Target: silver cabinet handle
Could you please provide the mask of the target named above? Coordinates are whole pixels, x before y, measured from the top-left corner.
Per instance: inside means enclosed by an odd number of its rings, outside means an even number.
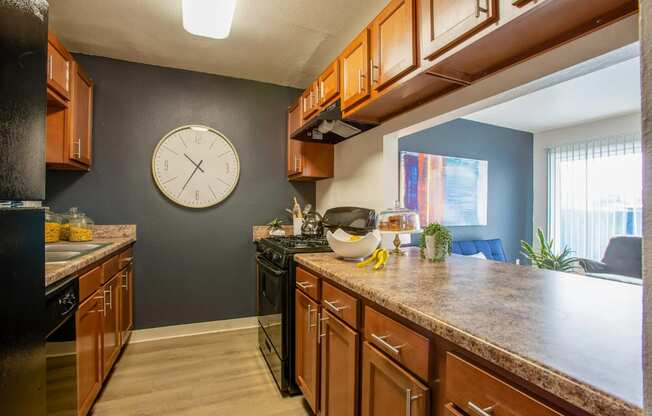
[[[75,156],[79,158],[81,157],[81,140],[73,140],[73,142],[77,149],[73,154],[73,156]]]
[[[480,1],[482,0],[476,0],[476,18],[479,18],[481,13],[489,14],[489,7],[488,0],[486,0],[486,7],[482,7],[480,4]]]
[[[380,69],[377,65],[374,65],[373,58],[371,58],[370,61],[370,80],[372,85],[378,83],[378,81],[374,76],[374,71]]]
[[[66,61],[66,90],[69,91],[70,89],[70,62]]]
[[[128,263],[132,261],[134,257],[126,257],[128,258],[124,258],[123,261],[123,262]]]
[[[412,396],[412,392],[409,388],[405,390],[405,398],[406,404],[405,402],[406,410],[406,416],[411,416],[412,414],[412,402],[418,399],[422,396],[420,395]]]
[[[381,346],[390,351],[396,355],[400,355],[400,349],[404,347],[404,343],[403,345],[394,346],[387,342],[386,340],[389,336],[390,335],[380,336],[372,333],[371,338],[381,345]]]
[[[123,283],[122,288],[126,289],[126,291],[129,291],[128,280],[129,282],[128,272],[126,271],[124,271],[124,276],[123,274],[124,281],[124,285]]]
[[[492,406],[485,408],[484,409],[474,403],[470,401],[467,404],[468,406],[471,410],[473,412],[479,416],[492,416],[493,414],[494,406]]]
[[[309,333],[311,332],[312,324],[312,305],[310,304],[308,304],[307,311],[308,316],[307,325],[307,332]]]
[[[103,296],[99,296],[94,299],[98,300],[102,300],[102,310],[96,312],[101,312],[103,316],[106,316],[106,312],[105,297]]]
[[[299,282],[298,280],[297,284],[300,288],[305,290],[306,289],[314,287],[314,285],[308,282],[302,282],[304,281]]]
[[[322,333],[322,322],[329,320],[328,316],[322,317],[322,316],[321,312],[318,316],[319,321],[318,322],[319,326],[318,327],[318,343],[321,343],[321,338],[327,335],[325,334],[327,333]]]
[[[342,306],[338,307],[337,304],[340,301],[336,300],[332,301],[324,300],[323,302],[330,308],[334,310],[334,311],[338,313],[342,311],[343,310],[350,308],[349,306]]]
[[[53,59],[52,55],[48,55],[48,76],[51,81],[53,78]]]

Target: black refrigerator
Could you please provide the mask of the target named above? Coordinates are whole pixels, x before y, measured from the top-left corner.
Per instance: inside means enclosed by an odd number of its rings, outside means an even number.
[[[5,202],[0,204],[0,416],[42,416],[46,414],[45,298],[44,275],[44,212],[37,208],[19,208],[23,201],[42,201],[45,196],[45,151],[47,34],[48,26],[48,3],[44,0],[0,0],[0,201]]]

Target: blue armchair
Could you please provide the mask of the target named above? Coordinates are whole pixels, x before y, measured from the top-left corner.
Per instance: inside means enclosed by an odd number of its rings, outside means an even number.
[[[503,262],[507,262],[506,255],[502,243],[500,239],[494,239],[490,240],[480,240],[458,241],[454,241],[452,244],[452,251],[454,254],[470,256],[482,252],[488,260],[491,260]]]

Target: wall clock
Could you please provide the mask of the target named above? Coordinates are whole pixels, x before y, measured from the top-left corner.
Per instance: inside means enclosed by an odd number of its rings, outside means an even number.
[[[239,178],[240,169],[239,158],[235,148],[228,138],[219,132],[209,127],[199,125],[181,126],[170,132],[161,139],[154,151],[152,159],[152,173],[156,185],[165,196],[174,202],[182,206],[192,208],[204,208],[216,205],[228,197],[234,190]]]

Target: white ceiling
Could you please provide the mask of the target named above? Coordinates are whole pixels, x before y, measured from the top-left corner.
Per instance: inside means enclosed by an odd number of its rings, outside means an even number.
[[[197,37],[185,32],[182,26],[181,0],[50,0],[50,27],[70,51],[143,63],[191,70],[302,88],[308,85],[374,17],[383,7],[388,0],[238,0],[230,38],[219,40]]]
[[[640,58],[634,58],[614,65],[555,85],[475,113],[463,118],[485,123],[534,133],[561,128],[640,111],[641,101],[640,70]]]

